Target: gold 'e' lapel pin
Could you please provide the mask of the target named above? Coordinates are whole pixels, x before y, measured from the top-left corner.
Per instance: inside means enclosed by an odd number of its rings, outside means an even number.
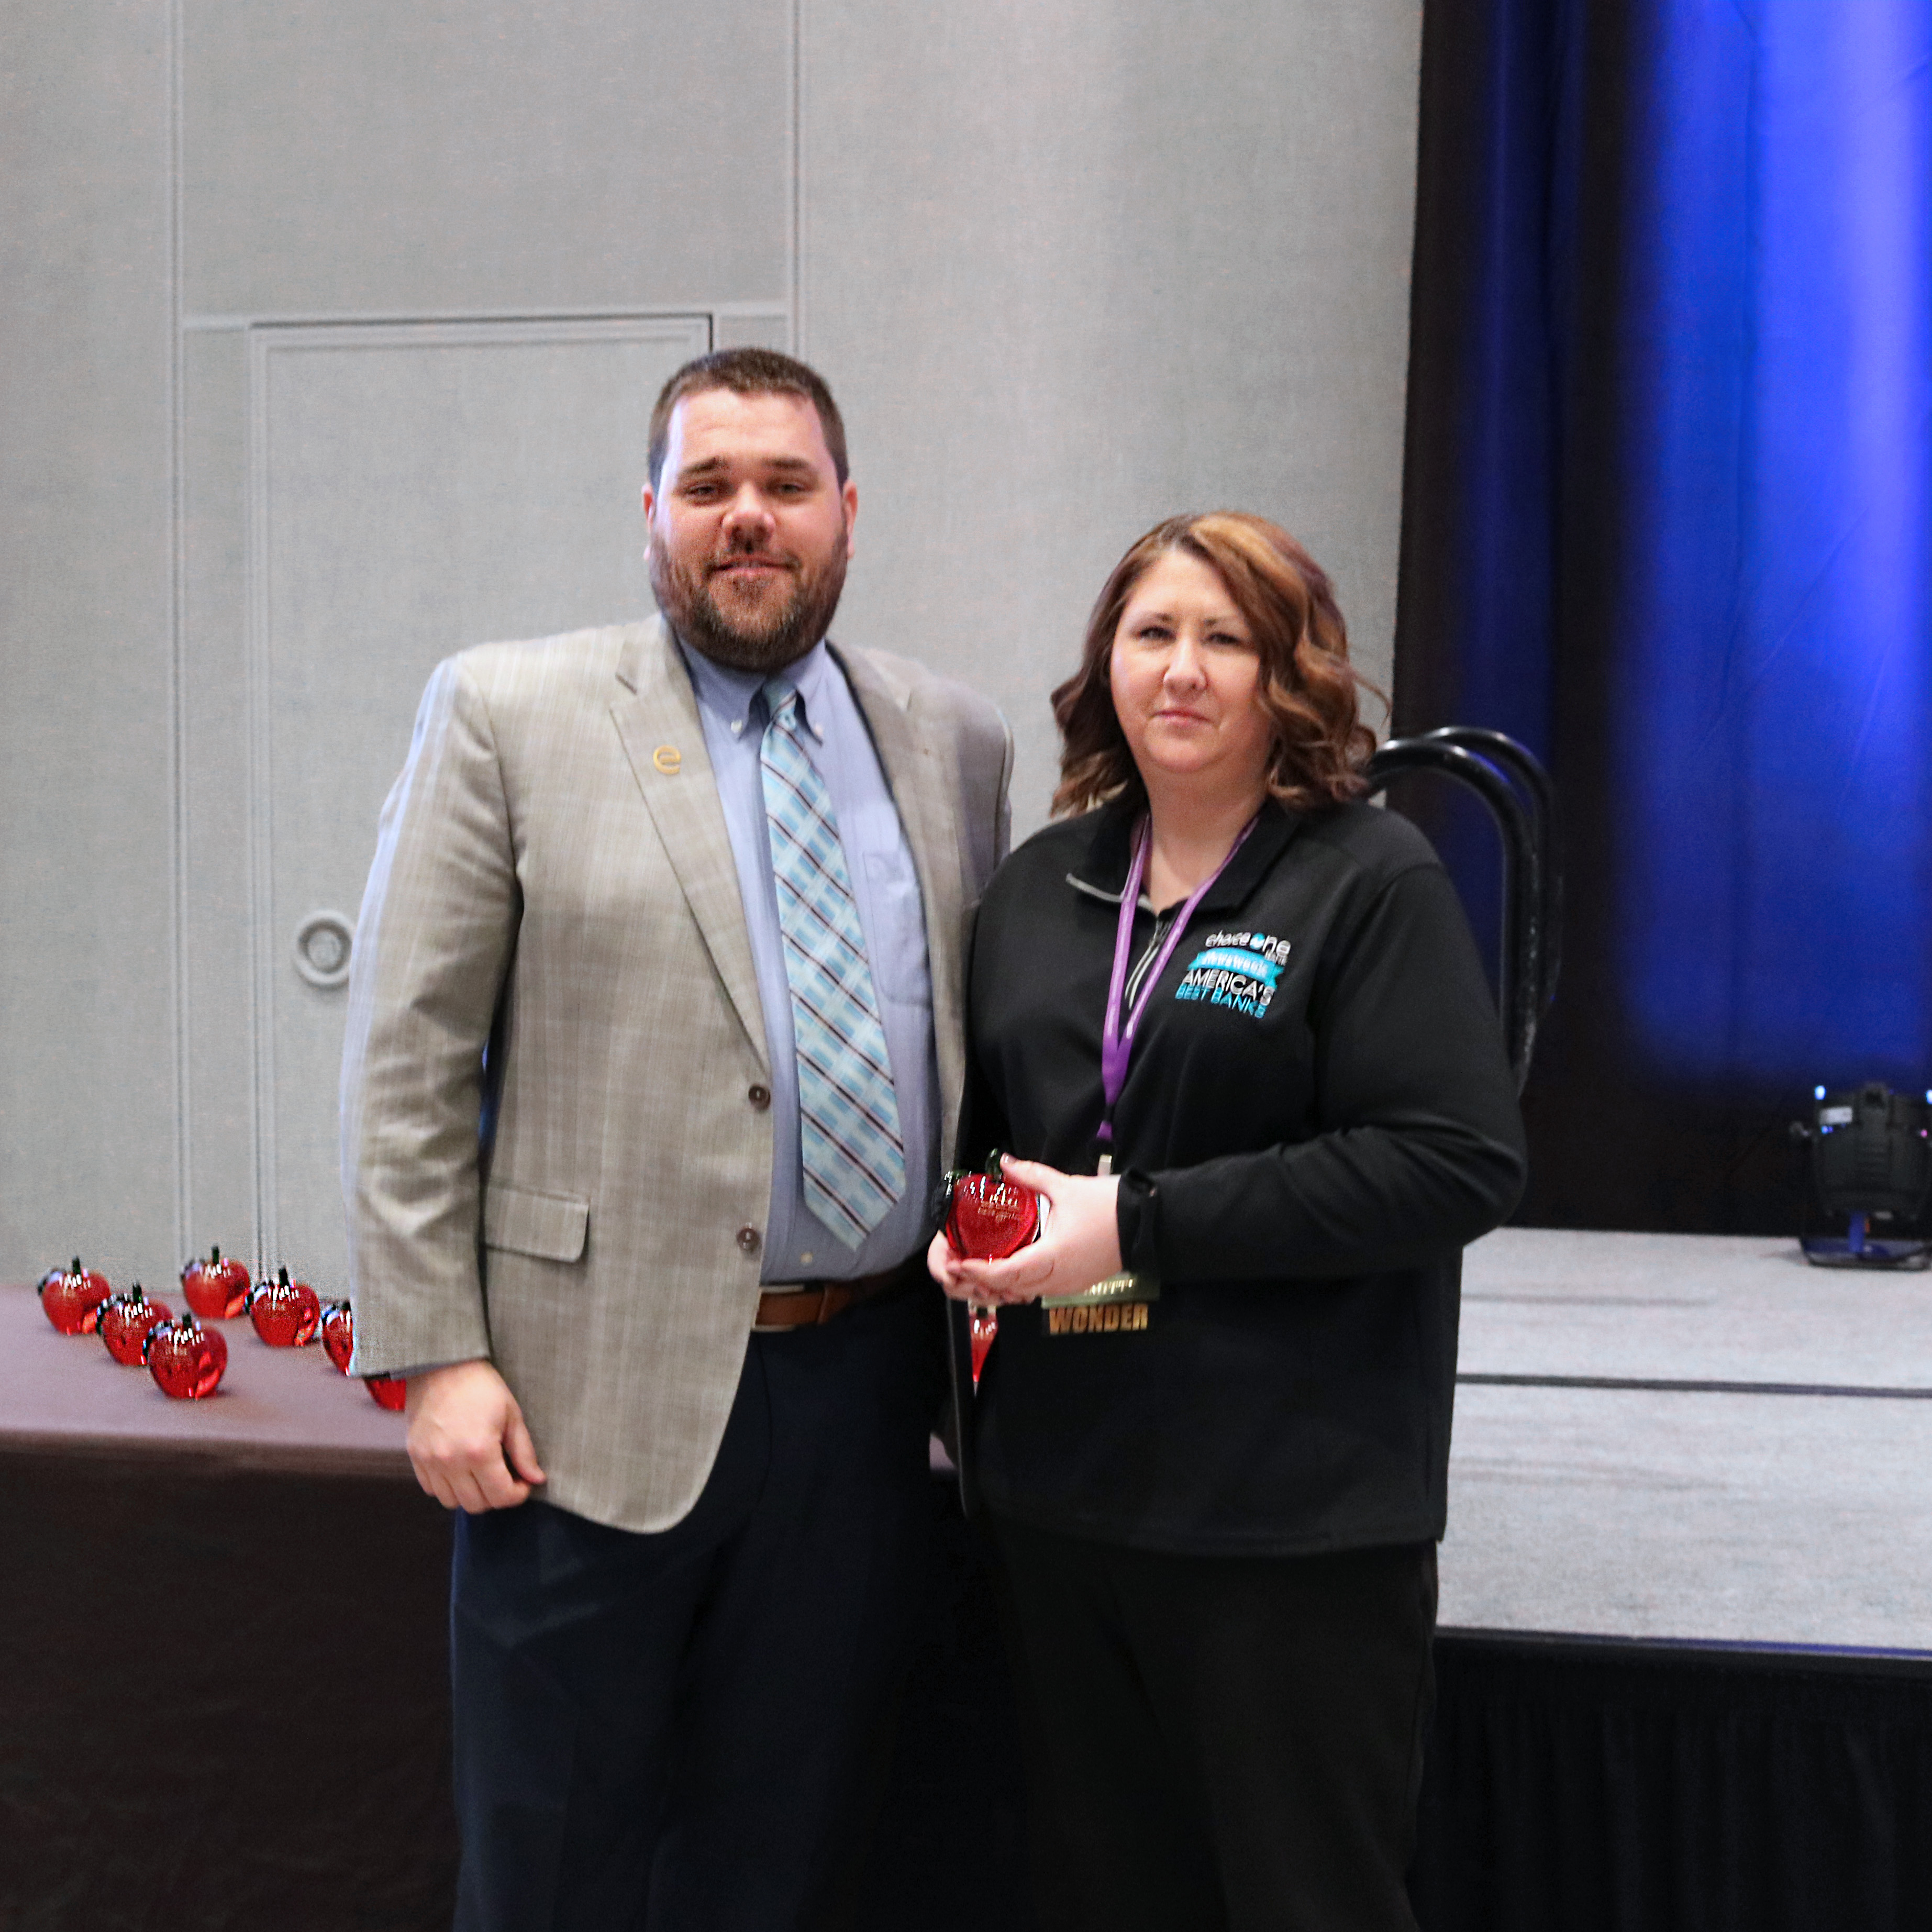
[[[676,776],[681,768],[681,754],[675,746],[667,744],[656,747],[652,755],[652,761],[656,770],[666,776]]]

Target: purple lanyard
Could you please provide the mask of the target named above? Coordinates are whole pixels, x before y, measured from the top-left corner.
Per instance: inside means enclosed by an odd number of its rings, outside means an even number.
[[[1168,962],[1198,904],[1232,861],[1258,820],[1258,813],[1244,826],[1222,861],[1185,900],[1143,981],[1141,992],[1122,1022],[1122,1010],[1132,947],[1132,923],[1146,872],[1151,844],[1150,820],[1144,817],[1138,825],[1127,880],[1121,896],[1114,952],[1102,1035],[1102,1115],[1096,1138],[1103,1148],[1112,1148],[1112,1117],[1124,1084],[1136,1029]]]

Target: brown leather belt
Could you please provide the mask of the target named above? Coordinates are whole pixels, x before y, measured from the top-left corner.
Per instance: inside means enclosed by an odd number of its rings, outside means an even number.
[[[922,1252],[879,1273],[845,1281],[767,1289],[761,1293],[752,1332],[781,1332],[805,1326],[823,1324],[854,1305],[926,1278]]]

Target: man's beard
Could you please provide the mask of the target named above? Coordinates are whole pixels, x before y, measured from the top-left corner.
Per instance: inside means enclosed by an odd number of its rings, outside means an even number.
[[[693,565],[681,565],[668,555],[653,531],[646,554],[652,590],[661,614],[682,641],[710,660],[730,668],[770,675],[795,662],[812,648],[828,630],[842,591],[847,562],[842,536],[826,561],[814,570],[794,555],[768,549],[731,548]],[[732,614],[714,593],[710,580],[714,570],[747,558],[776,562],[794,572],[790,596],[770,612],[744,618]]]

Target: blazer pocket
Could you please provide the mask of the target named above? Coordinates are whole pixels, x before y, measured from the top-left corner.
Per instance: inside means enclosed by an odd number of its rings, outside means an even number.
[[[544,1192],[493,1181],[486,1186],[483,1214],[483,1233],[484,1246],[559,1262],[573,1262],[581,1258],[586,1245],[590,1202],[581,1196]]]

